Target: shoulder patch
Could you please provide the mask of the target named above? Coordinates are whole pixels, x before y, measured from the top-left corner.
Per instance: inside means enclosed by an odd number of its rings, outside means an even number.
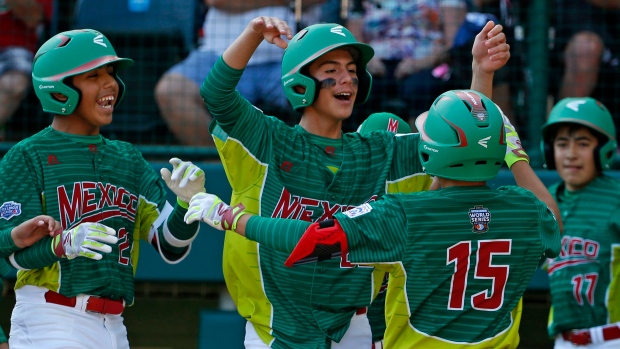
[[[16,216],[17,216],[21,215],[22,211],[21,210],[21,203],[19,203],[12,201],[7,201],[9,202],[4,202],[0,207],[0,218],[4,218],[2,219],[8,220]]]
[[[344,212],[344,214],[350,218],[354,218],[365,214],[370,212],[372,209],[371,205],[368,203],[366,203],[361,205]]]

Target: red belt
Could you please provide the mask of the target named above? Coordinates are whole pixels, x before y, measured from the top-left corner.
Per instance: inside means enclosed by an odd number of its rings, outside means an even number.
[[[118,315],[122,313],[124,309],[124,305],[122,300],[113,300],[106,298],[97,297],[93,296],[89,296],[87,300],[86,309],[87,312],[91,312],[103,314],[109,314]],[[45,294],[45,298],[46,302],[69,307],[75,307],[77,302],[76,297],[68,297],[52,291],[47,291]]]
[[[368,313],[367,312],[367,307],[365,307],[357,309],[356,314],[356,315],[360,315]]]
[[[591,333],[589,329],[585,329],[583,330],[578,330],[566,331],[562,333],[564,340],[568,341],[575,345],[587,345],[592,343]],[[608,341],[620,338],[620,327],[616,324],[603,326],[602,330],[603,340]]]

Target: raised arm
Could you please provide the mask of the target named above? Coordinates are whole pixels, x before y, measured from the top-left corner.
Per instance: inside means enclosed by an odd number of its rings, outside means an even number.
[[[275,45],[283,49],[287,48],[287,43],[283,38],[284,35],[288,40],[292,39],[292,31],[286,22],[275,17],[261,17],[256,18],[251,21],[242,33],[227,49],[222,56],[225,63],[231,67],[239,70],[244,69],[255,51],[263,40]]]
[[[522,147],[520,139],[514,127],[506,116],[502,112],[504,122],[507,146],[505,161],[512,173],[515,179],[517,185],[530,191],[540,200],[546,204],[548,208],[552,211],[558,223],[561,232],[563,227],[559,207],[551,194],[531,167],[529,163],[529,158]]]
[[[482,93],[492,99],[493,78],[494,72],[503,67],[508,61],[510,57],[510,47],[506,42],[506,38],[502,26],[491,21],[490,20],[476,37],[472,49],[472,54],[473,58],[472,65],[472,76],[471,89]]]

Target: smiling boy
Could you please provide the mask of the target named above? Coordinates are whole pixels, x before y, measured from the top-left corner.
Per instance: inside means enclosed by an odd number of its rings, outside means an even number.
[[[8,260],[18,271],[15,287],[16,305],[12,314],[9,344],[12,349],[28,348],[47,349],[75,348],[94,349],[128,349],[129,345],[122,315],[125,307],[134,303],[134,278],[141,239],[150,243],[167,263],[177,263],[185,257],[198,230],[198,224],[186,225],[183,221],[189,199],[183,202],[180,197],[175,207],[168,203],[164,182],[134,146],[126,142],[107,139],[100,135],[100,128],[112,122],[114,110],[122,99],[125,87],[117,72],[134,64],[132,60],[118,57],[111,44],[102,33],[88,29],[61,32],[43,44],[34,56],[32,80],[35,91],[44,111],[54,115],[52,125],[13,146],[0,163],[0,203],[13,205],[11,213],[0,218],[0,232],[7,232],[23,223],[27,217],[45,214],[57,220],[64,231],[53,238],[46,236],[27,248],[19,241],[2,252],[10,253]],[[179,176],[177,169],[192,171],[196,166],[174,161],[172,178]],[[172,182],[170,188],[177,193],[176,184]]]
[[[542,149],[546,167],[556,170],[562,180],[549,188],[558,204],[564,224],[561,254],[548,262],[552,308],[549,316],[548,333],[555,341],[555,349],[587,348],[591,349],[616,348],[620,345],[620,301],[618,297],[620,286],[620,206],[620,180],[605,175],[604,171],[609,169],[614,159],[617,145],[616,133],[611,114],[603,104],[596,100],[589,98],[565,98],[554,106],[547,122],[542,128]]]

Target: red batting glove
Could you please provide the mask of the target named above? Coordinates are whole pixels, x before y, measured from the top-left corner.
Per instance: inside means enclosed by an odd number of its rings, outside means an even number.
[[[347,237],[337,220],[327,220],[322,222],[312,224],[306,231],[290,255],[285,262],[285,266],[290,267],[297,264],[303,264],[311,261],[315,262],[332,258],[333,253],[339,250],[342,257],[345,261],[348,250]]]

